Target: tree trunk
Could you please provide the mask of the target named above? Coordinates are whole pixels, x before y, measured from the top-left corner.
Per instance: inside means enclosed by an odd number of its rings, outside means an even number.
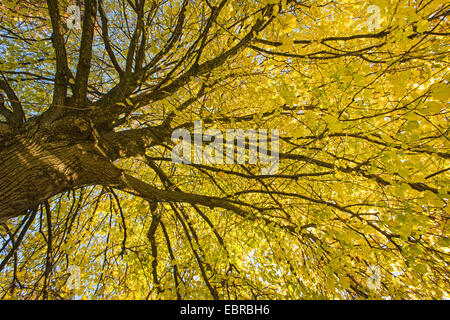
[[[40,204],[47,199],[62,192],[87,185],[98,184],[115,184],[122,172],[117,168],[101,153],[92,137],[92,131],[86,121],[78,119],[65,119],[66,123],[58,122],[47,128],[36,121],[28,123],[18,132],[7,135],[0,136],[0,222],[4,222],[9,218],[24,214],[30,209],[36,208]]]

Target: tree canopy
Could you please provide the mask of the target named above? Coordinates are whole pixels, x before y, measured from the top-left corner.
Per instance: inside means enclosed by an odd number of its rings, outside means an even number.
[[[356,1],[288,0],[21,0],[5,0],[0,3],[0,293],[1,299],[306,299],[441,299],[449,296],[449,168],[449,24],[450,5],[444,0],[417,1],[387,0]],[[279,129],[279,171],[262,175],[262,162],[241,164],[174,163],[170,155],[175,143],[170,137],[175,129],[194,130],[194,121],[202,121],[203,129]],[[75,267],[79,268],[80,282],[73,281]]]

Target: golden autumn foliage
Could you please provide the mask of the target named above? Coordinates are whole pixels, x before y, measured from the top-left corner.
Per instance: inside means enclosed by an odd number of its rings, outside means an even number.
[[[1,1],[0,34],[0,176],[27,169],[26,161],[16,154],[17,168],[4,168],[8,143],[34,128],[64,145],[90,147],[103,164],[104,179],[83,179],[64,188],[56,188],[25,211],[8,204],[7,194],[13,179],[0,180],[0,207],[18,210],[0,225],[0,298],[5,299],[326,299],[442,299],[450,295],[449,268],[450,243],[449,200],[450,147],[449,136],[449,5],[447,1],[374,0],[370,1],[213,0],[59,1],[7,1]],[[192,131],[194,121],[202,120],[204,129],[280,129],[279,172],[261,176],[261,164],[173,164],[171,133],[179,127]],[[82,16],[82,29],[68,28],[66,7],[78,3]],[[72,265],[80,268],[80,288],[68,286],[74,275],[67,270]],[[46,195],[47,188],[31,186],[27,192]],[[379,18],[366,10],[371,5],[379,7]],[[370,30],[367,22],[377,18],[377,27]]]

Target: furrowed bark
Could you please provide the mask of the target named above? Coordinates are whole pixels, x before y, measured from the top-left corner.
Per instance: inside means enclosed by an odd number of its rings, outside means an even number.
[[[81,120],[74,120],[74,124],[70,126],[68,132],[58,132],[42,130],[42,126],[35,122],[27,124],[26,129],[21,132],[0,137],[0,223],[19,215],[25,214],[27,210],[35,208],[49,198],[63,192],[86,185],[103,184],[114,185],[121,173],[120,169],[116,168],[107,158],[103,156],[92,139],[89,127]]]

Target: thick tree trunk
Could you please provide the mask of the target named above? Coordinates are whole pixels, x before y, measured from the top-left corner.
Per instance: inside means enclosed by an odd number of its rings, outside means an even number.
[[[34,209],[48,199],[63,192],[88,185],[98,185],[109,186],[152,201],[160,201],[183,202],[203,205],[211,208],[218,207],[233,211],[241,216],[248,217],[248,213],[230,202],[217,198],[186,193],[179,191],[161,190],[124,172],[113,164],[112,160],[145,155],[145,150],[156,141],[169,141],[167,128],[158,127],[130,130],[116,133],[111,131],[105,132],[100,136],[89,119],[74,116],[64,118],[47,124],[40,118],[27,122],[18,132],[10,133],[0,132],[0,223],[19,215],[26,214],[27,210]]]
[[[47,130],[35,122],[29,123],[21,132],[0,137],[0,222],[25,213],[29,209],[35,208],[44,201],[53,196],[65,191],[87,185],[98,184],[114,184],[122,173],[106,157],[102,156],[92,137],[89,127],[82,121],[75,121],[65,125],[64,130],[52,131],[59,129],[57,123]]]

